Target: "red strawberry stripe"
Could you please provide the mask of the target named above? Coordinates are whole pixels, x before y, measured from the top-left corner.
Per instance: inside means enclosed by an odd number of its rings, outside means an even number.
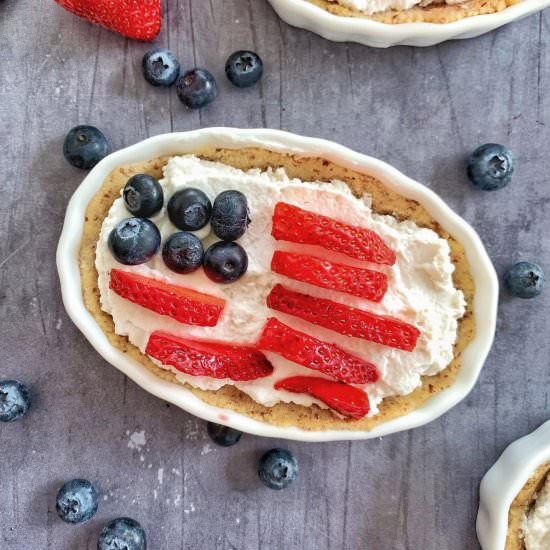
[[[380,302],[386,293],[388,286],[387,276],[381,272],[353,267],[342,264],[320,259],[312,256],[279,251],[274,252],[270,270],[293,279],[316,286],[350,294],[376,302]]]
[[[146,349],[148,355],[158,360],[165,365],[169,365],[184,373],[194,376],[206,376],[218,379],[228,378],[235,381],[249,381],[268,376],[273,372],[273,367],[261,352],[254,348],[202,341],[197,341],[180,338],[163,332],[153,332],[150,337]]]
[[[295,393],[306,393],[318,399],[334,410],[343,415],[357,419],[363,418],[370,410],[370,406],[368,395],[360,389],[339,382],[335,382],[322,378],[306,376],[295,376],[277,381],[274,387],[279,390],[284,390]]]
[[[301,332],[297,331],[274,318],[270,318],[263,330],[258,346],[262,350],[274,352],[290,360],[313,370],[317,370],[344,382],[356,384],[364,384],[373,383],[378,380],[379,375],[375,365],[354,356],[335,345],[324,342]]]
[[[161,0],[55,0],[59,5],[74,14],[88,21],[105,27],[127,37],[145,41],[153,41],[159,33],[161,28]]]
[[[290,290],[280,285],[276,285],[267,297],[267,305],[271,308],[287,314],[295,316],[312,323],[345,335],[360,338],[407,351],[411,351],[415,348],[420,332],[416,327],[394,318],[379,315],[328,300],[310,296]]]
[[[280,201],[275,206],[273,221],[272,235],[276,239],[302,244],[317,245],[329,250],[340,253],[359,260],[383,264],[393,265],[396,261],[396,255],[376,233],[368,229],[346,224],[334,219],[307,211],[295,206]]]
[[[225,305],[225,301],[217,297],[197,292],[193,290],[170,284],[133,273],[112,268],[110,275],[110,289],[120,296],[136,304],[162,315],[168,316],[182,323],[201,326],[216,326]]]

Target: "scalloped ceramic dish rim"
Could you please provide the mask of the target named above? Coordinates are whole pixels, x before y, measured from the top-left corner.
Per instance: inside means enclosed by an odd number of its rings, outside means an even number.
[[[96,165],[76,190],[68,205],[63,228],[57,250],[57,262],[63,301],[69,316],[103,358],[121,371],[147,391],[203,419],[227,425],[239,430],[257,435],[307,441],[323,441],[365,439],[377,437],[423,425],[442,415],[465,397],[475,384],[492,343],[495,329],[498,294],[498,281],[493,267],[477,234],[434,193],[387,164],[329,141],[304,137],[277,130],[253,129],[211,128],[156,136],[111,154]],[[184,387],[161,379],[111,345],[104,333],[87,310],[83,302],[78,258],[86,207],[109,173],[118,166],[142,161],[165,155],[181,154],[209,146],[236,149],[247,147],[259,147],[279,152],[322,157],[344,166],[370,174],[404,196],[419,201],[440,224],[461,242],[465,249],[477,289],[474,301],[474,313],[478,327],[476,336],[463,352],[462,365],[454,385],[431,398],[421,407],[406,415],[382,424],[369,431],[328,430],[324,431],[309,431],[294,427],[281,427],[262,422],[233,411],[212,406],[204,402]]]
[[[537,468],[550,460],[550,421],[547,421],[534,431],[527,435],[511,443],[503,452],[499,458],[483,477],[480,487],[480,502],[476,525],[479,539],[483,550],[504,550],[508,529],[508,517],[511,504]]]
[[[423,22],[415,22],[396,24],[383,23],[365,18],[358,18],[335,15],[307,0],[269,0],[279,15],[290,23],[313,31],[330,40],[341,41],[353,41],[371,45],[370,39],[379,40],[385,43],[378,46],[385,47],[396,45],[432,45],[450,39],[475,37],[550,6],[550,0],[524,0],[499,12],[468,17],[453,22],[440,24]],[[303,23],[292,23],[298,19]],[[281,11],[286,11],[286,15],[281,15]],[[308,27],[302,27],[307,21]]]

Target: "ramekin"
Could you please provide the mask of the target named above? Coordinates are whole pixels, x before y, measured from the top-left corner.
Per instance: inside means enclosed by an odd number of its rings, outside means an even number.
[[[484,476],[480,486],[480,502],[476,525],[478,537],[483,550],[504,550],[508,531],[508,518],[510,507],[515,498],[538,467],[550,461],[550,422],[549,420],[532,433],[514,442],[507,447],[498,460]]]
[[[276,130],[251,129],[211,128],[187,132],[159,135],[109,155],[92,170],[76,190],[68,205],[63,229],[57,250],[57,263],[64,305],[70,317],[98,352],[109,362],[149,392],[201,418],[230,426],[239,430],[257,435],[307,441],[324,441],[374,438],[425,424],[442,415],[465,397],[474,386],[492,343],[495,331],[498,295],[498,280],[490,260],[476,232],[429,189],[407,177],[386,163],[325,140],[304,137]],[[462,367],[453,386],[431,398],[423,406],[407,415],[390,421],[367,431],[328,430],[324,431],[308,431],[294,427],[278,427],[252,419],[242,414],[208,405],[182,386],[162,380],[110,344],[106,336],[83,304],[78,258],[86,207],[109,173],[118,166],[142,161],[165,155],[184,154],[207,146],[236,149],[248,147],[258,147],[283,153],[305,154],[325,158],[346,167],[372,175],[397,192],[422,204],[438,222],[464,246],[476,286],[473,308],[477,324],[477,335],[462,353]]]
[[[305,0],[269,0],[277,14],[290,25],[311,31],[329,40],[340,42],[346,41],[358,43],[373,47],[385,48],[398,45],[405,45],[422,47],[434,45],[448,40],[472,38],[491,31],[506,24],[520,19],[541,10],[550,5],[550,0],[524,0],[497,13],[468,17],[450,23],[438,24],[419,22],[396,24],[382,23],[365,18],[354,18],[335,15]]]

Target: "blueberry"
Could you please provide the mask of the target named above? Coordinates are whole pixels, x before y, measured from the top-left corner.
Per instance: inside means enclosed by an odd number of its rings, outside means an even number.
[[[248,258],[245,250],[239,244],[232,242],[217,242],[208,248],[204,257],[204,270],[206,275],[213,281],[226,284],[235,282],[245,273],[248,267]]]
[[[108,244],[112,254],[118,262],[127,265],[136,265],[144,263],[150,260],[160,248],[161,238],[160,232],[154,223],[147,219],[139,218],[127,218],[114,227],[111,232],[108,239]]]
[[[514,265],[505,273],[504,280],[506,286],[513,296],[527,299],[536,297],[542,292],[544,285],[544,274],[540,266],[534,263],[528,262],[519,262]]]
[[[114,520],[107,524],[101,531],[99,536],[97,550],[146,550],[147,546],[145,531],[138,522],[130,518],[122,517]]]
[[[476,149],[469,158],[467,171],[468,176],[472,183],[481,189],[489,191],[496,190],[504,187],[510,183],[514,172],[514,158],[510,150],[503,145],[495,144],[485,144]]]
[[[73,524],[78,524],[88,521],[96,514],[98,507],[98,494],[96,489],[92,483],[84,479],[73,479],[62,486],[57,495],[56,502],[56,509],[59,516],[63,521]]]
[[[143,73],[145,79],[154,86],[160,86],[167,87],[172,85],[178,78],[180,71],[180,64],[174,53],[167,49],[162,48],[149,51],[144,55],[142,63]]]
[[[80,125],[70,130],[65,139],[63,147],[63,153],[67,161],[72,165],[78,168],[85,169],[89,169],[95,166],[101,160],[110,153],[110,146],[108,141],[104,134],[98,129],[92,126]]]
[[[129,179],[124,188],[123,193],[123,199],[127,209],[133,216],[147,218],[152,216],[161,210],[164,200],[162,188],[156,179],[149,175],[145,174],[136,174]]]
[[[225,241],[231,241],[239,239],[245,232],[250,222],[247,200],[244,194],[235,190],[229,190],[221,193],[215,199],[212,209],[212,213],[210,222],[212,229],[216,236]]]
[[[11,422],[19,420],[27,413],[31,403],[30,394],[26,386],[17,380],[2,380],[0,383],[0,422]]]
[[[288,450],[280,448],[274,448],[264,454],[260,460],[258,471],[259,476],[261,480],[267,487],[277,490],[284,489],[296,479],[298,472],[298,464],[295,458]]]
[[[211,203],[206,194],[198,189],[192,188],[186,188],[176,192],[170,199],[167,208],[169,219],[177,228],[183,231],[195,231],[204,227],[209,221],[211,213],[212,207]]]
[[[218,89],[217,84],[213,76],[209,71],[199,68],[195,68],[185,73],[179,77],[176,83],[176,92],[181,102],[190,109],[199,109],[204,107],[215,100],[218,95]]]
[[[213,441],[217,444],[221,446],[226,447],[232,446],[239,442],[243,432],[225,426],[210,422],[208,422],[207,426],[207,430],[208,434]]]
[[[191,233],[185,232],[179,232],[170,236],[166,241],[163,247],[162,254],[164,262],[168,268],[177,273],[186,274],[196,271],[202,264],[204,252],[201,240]]]
[[[233,53],[228,59],[225,66],[225,70],[227,77],[231,83],[238,87],[242,88],[252,86],[260,80],[263,74],[263,63],[261,59],[255,52],[241,50]]]

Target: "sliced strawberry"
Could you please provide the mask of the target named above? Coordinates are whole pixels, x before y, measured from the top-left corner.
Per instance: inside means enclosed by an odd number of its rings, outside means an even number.
[[[415,348],[420,332],[417,328],[407,323],[391,317],[379,315],[328,300],[310,296],[290,290],[280,285],[276,285],[267,297],[267,305],[271,308],[300,318],[344,335],[360,338],[407,351],[411,351]]]
[[[161,0],[55,0],[59,5],[74,14],[92,23],[100,25],[127,37],[145,41],[153,41],[159,33],[161,28]]]
[[[379,375],[375,365],[350,354],[336,345],[327,343],[301,332],[297,331],[274,318],[270,318],[263,330],[259,343],[258,348],[279,354],[289,360],[314,370],[322,372],[344,382],[356,384],[374,383],[378,380]]]
[[[249,381],[268,376],[273,372],[273,367],[262,353],[251,347],[192,340],[181,338],[162,332],[153,332],[150,337],[146,349],[148,355],[158,360],[165,365],[169,365],[184,373],[194,376],[206,376],[218,379],[228,378],[235,381]]]
[[[323,378],[306,376],[295,376],[280,380],[275,383],[275,389],[284,390],[295,393],[306,393],[319,400],[342,415],[357,419],[363,418],[370,410],[370,405],[368,395],[363,391],[355,387],[339,382],[331,381]]]
[[[307,211],[295,206],[282,202],[275,204],[272,233],[274,239],[304,244],[317,245],[332,251],[344,254],[355,259],[382,264],[393,265],[396,261],[396,255],[388,246],[381,237],[371,230],[346,224],[334,219]]]
[[[216,326],[225,304],[223,299],[147,277],[137,274],[112,268],[110,275],[110,289],[122,297],[136,304],[162,315],[168,316],[182,323],[201,326]]]
[[[377,302],[381,301],[387,291],[388,285],[387,276],[381,272],[353,267],[342,264],[320,259],[312,256],[279,251],[275,251],[272,259],[271,270],[275,272],[293,279],[316,286],[350,294]]]

